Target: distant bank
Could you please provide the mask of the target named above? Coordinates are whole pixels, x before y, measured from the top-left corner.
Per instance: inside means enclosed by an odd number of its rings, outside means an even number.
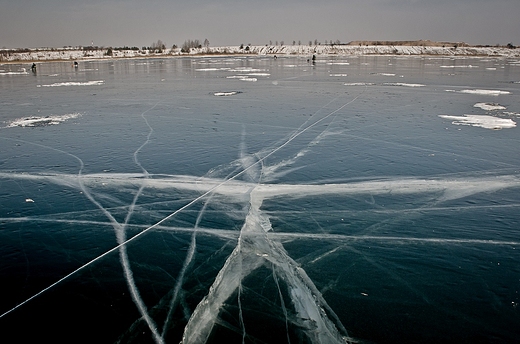
[[[249,45],[214,47],[204,47],[192,48],[185,52],[179,48],[166,49],[159,51],[150,49],[98,47],[70,47],[57,49],[53,48],[25,49],[0,49],[0,63],[18,63],[51,61],[84,60],[126,58],[159,58],[181,56],[226,55],[260,55],[281,57],[285,55],[300,56],[324,55],[335,56],[392,55],[454,56],[480,56],[520,58],[520,49],[511,45],[505,46],[469,46],[463,43],[458,43],[421,41],[399,42],[375,41],[356,41],[348,44],[310,45],[273,45],[257,46]]]

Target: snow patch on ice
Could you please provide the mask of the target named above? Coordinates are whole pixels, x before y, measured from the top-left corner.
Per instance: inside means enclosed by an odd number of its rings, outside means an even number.
[[[448,65],[441,65],[440,68],[479,68],[479,66],[467,65],[452,66]]]
[[[217,96],[230,96],[235,95],[241,93],[240,91],[230,91],[226,92],[215,92],[214,95]]]
[[[64,121],[82,116],[80,113],[71,113],[73,114],[58,115],[54,115],[42,117],[33,116],[25,118],[17,119],[10,122],[7,126],[7,128],[12,127],[38,127],[61,124]]]
[[[480,108],[487,111],[500,110],[504,110],[507,108],[503,106],[496,103],[477,103],[473,106],[479,108]]]
[[[510,93],[509,91],[494,90],[474,89],[467,89],[465,90],[458,90],[460,91],[454,90],[445,90],[448,92],[452,92],[469,94],[484,95],[489,95],[494,96],[511,94]]]
[[[389,86],[394,86],[411,87],[422,87],[426,86],[422,84],[404,83],[385,83],[382,85]]]
[[[396,74],[392,73],[370,73],[374,75],[387,76],[392,77],[396,76]]]
[[[56,83],[45,85],[37,85],[37,87],[54,87],[73,86],[92,86],[103,85],[105,81],[101,80],[98,80],[100,81],[77,82],[66,82]]]
[[[7,72],[3,71],[0,72],[0,75],[25,75],[29,74],[26,70],[25,68],[22,68],[18,71],[13,72],[11,71]]]
[[[257,80],[257,78],[252,78],[246,75],[235,75],[233,76],[229,76],[226,78],[231,79],[237,79],[243,81],[256,82]]]
[[[372,83],[356,82],[352,82],[354,83],[346,83],[343,85],[348,86],[368,86],[374,85],[376,84]]]
[[[487,129],[498,130],[508,128],[512,128],[516,127],[516,122],[510,119],[499,118],[487,115],[466,115],[462,116],[444,115],[439,115],[439,117],[453,121],[452,124],[457,125],[465,125],[479,127]]]

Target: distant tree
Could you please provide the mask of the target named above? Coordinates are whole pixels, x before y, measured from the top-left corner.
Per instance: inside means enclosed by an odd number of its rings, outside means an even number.
[[[312,40],[309,41],[309,46],[312,46]]]
[[[272,46],[272,40],[270,40],[269,43],[270,46]]]
[[[208,48],[210,43],[208,39],[207,38],[205,39],[203,45],[204,43],[204,47]]]
[[[111,47],[110,47],[106,50],[108,51],[104,54],[107,56],[113,56],[113,51]]]
[[[278,41],[277,42],[276,40],[275,45],[278,46]]]
[[[318,41],[316,38],[314,41],[314,45],[318,45]]]
[[[244,44],[242,43],[239,48],[241,51],[244,47]]]
[[[201,45],[199,40],[186,40],[183,44],[181,48],[181,52],[185,53],[189,53],[192,48],[202,48],[202,45]]]
[[[298,43],[298,45],[301,45],[301,40],[299,40]]]
[[[280,46],[283,46],[284,45],[284,41],[281,41],[280,44]]]
[[[163,41],[162,40],[158,40],[157,42],[152,43],[151,49],[149,49],[153,51],[152,52],[158,53],[162,53],[165,48],[166,50],[166,47]]]
[[[508,43],[507,46],[507,48],[512,49],[516,49],[516,48],[512,43]]]
[[[292,43],[293,46],[296,45],[296,41],[294,39]]]

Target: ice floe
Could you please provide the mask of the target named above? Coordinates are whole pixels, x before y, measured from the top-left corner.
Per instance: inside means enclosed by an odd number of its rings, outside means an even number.
[[[452,124],[457,125],[465,125],[479,127],[483,128],[488,129],[498,130],[508,128],[512,128],[516,127],[516,122],[510,119],[499,118],[487,115],[466,115],[462,116],[444,115],[439,115],[439,117],[450,120],[452,120]]]

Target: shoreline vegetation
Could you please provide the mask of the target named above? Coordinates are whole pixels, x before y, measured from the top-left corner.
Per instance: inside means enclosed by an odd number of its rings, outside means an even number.
[[[259,46],[255,45],[249,45],[210,47],[209,44],[201,45],[166,48],[165,46],[141,47],[122,47],[118,48],[90,46],[86,47],[36,48],[0,49],[0,63],[29,63],[58,61],[139,58],[156,58],[194,56],[260,55],[277,57],[288,56],[303,56],[308,57],[313,55],[336,56],[391,55],[415,56],[492,57],[520,58],[520,49],[510,43],[505,46],[472,46],[465,43],[438,42],[428,41],[354,41],[344,44],[337,43],[323,44],[315,42],[307,45],[297,44],[288,45],[280,44]]]

